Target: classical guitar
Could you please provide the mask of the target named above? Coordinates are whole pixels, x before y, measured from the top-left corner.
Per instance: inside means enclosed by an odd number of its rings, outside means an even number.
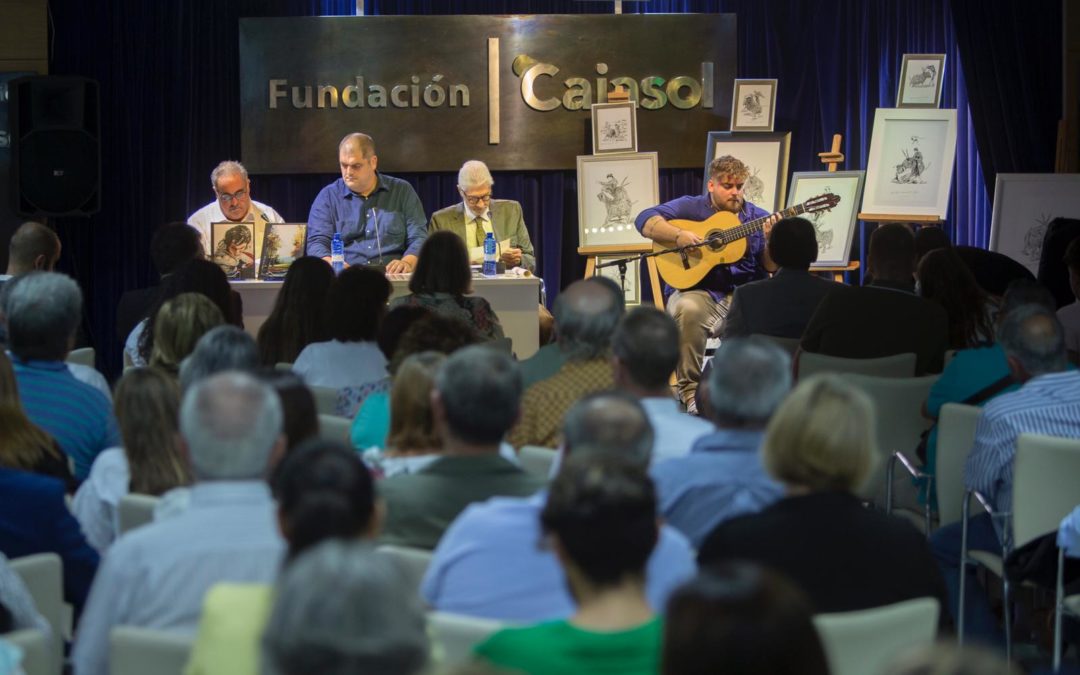
[[[773,214],[741,224],[736,213],[719,211],[705,221],[674,220],[668,222],[681,229],[691,231],[703,239],[702,245],[679,252],[666,253],[656,256],[656,264],[661,277],[671,286],[680,290],[690,288],[699,282],[717,265],[734,263],[746,254],[748,236],[763,228],[766,221],[774,215],[784,218],[832,209],[839,203],[840,197],[829,192],[812,198],[801,204],[793,206]],[[653,251],[659,251],[669,248],[654,242]]]

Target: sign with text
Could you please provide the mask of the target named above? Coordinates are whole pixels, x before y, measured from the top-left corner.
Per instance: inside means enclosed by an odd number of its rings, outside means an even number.
[[[362,17],[256,18],[240,20],[240,73],[243,162],[254,173],[336,173],[338,143],[345,134],[360,130],[374,137],[381,168],[390,171],[456,171],[466,159],[482,159],[494,170],[573,169],[577,156],[591,153],[590,105],[607,101],[608,94],[621,84],[638,104],[638,149],[658,152],[662,167],[701,166],[701,146],[708,131],[727,129],[736,64],[736,19],[730,14],[695,15],[390,16]]]

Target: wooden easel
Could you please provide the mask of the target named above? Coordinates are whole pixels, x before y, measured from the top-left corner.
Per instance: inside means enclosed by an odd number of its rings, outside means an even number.
[[[600,256],[608,257],[612,256],[625,257],[653,251],[651,242],[633,245],[618,245],[578,247],[578,254],[587,256],[585,272],[584,277],[588,278],[595,275],[597,261]],[[646,258],[647,272],[655,306],[661,310],[665,310],[659,275],[656,266],[655,258]]]
[[[828,172],[836,172],[840,163],[845,162],[845,155],[841,152],[842,140],[842,134],[834,134],[830,150],[818,153],[820,161],[825,164]],[[860,265],[860,261],[850,261],[846,266],[811,267],[811,272],[832,272],[834,281],[844,283],[844,273],[857,270]]]

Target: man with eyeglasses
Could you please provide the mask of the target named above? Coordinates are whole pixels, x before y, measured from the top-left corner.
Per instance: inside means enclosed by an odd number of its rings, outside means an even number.
[[[272,207],[251,199],[251,184],[247,171],[243,165],[236,161],[228,160],[220,163],[211,173],[211,181],[216,199],[190,215],[186,222],[201,233],[204,252],[208,257],[212,253],[211,224],[215,222],[253,222],[256,226],[256,232],[260,231],[258,226],[268,223],[280,223],[285,221]]]
[[[377,172],[378,159],[373,139],[364,133],[351,133],[343,138],[339,145],[339,165],[342,177],[321,190],[313,203],[308,217],[307,254],[330,260],[330,248],[334,233],[340,233],[344,246],[345,264],[384,266],[387,273],[409,273],[415,268],[419,251],[427,235],[424,209],[412,186],[407,181]]]
[[[492,195],[493,179],[486,165],[479,160],[469,160],[460,168],[458,176],[458,191],[463,201],[435,212],[429,224],[429,231],[449,230],[463,238],[469,250],[471,263],[481,263],[483,259],[483,241],[487,232],[492,232],[497,242],[510,241],[509,247],[501,247],[501,259],[508,268],[519,266],[535,272],[535,258],[532,244],[524,223],[521,204],[512,200],[494,199]]]

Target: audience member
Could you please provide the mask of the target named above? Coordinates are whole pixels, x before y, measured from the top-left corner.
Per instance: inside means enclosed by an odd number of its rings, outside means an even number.
[[[161,281],[173,273],[180,265],[193,259],[200,258],[204,255],[203,244],[197,231],[184,222],[171,222],[156,228],[150,242],[150,257]],[[150,287],[125,291],[118,302],[116,313],[117,336],[121,339],[125,338],[145,316],[162,291],[161,284]]]
[[[232,325],[216,326],[205,333],[198,340],[190,354],[182,361],[179,371],[180,388],[185,391],[193,384],[213,374],[229,370],[252,372],[258,367],[258,355],[256,341],[245,331]]]
[[[768,569],[745,563],[732,563],[703,571],[698,577],[676,590],[669,602],[665,618],[663,651],[660,670],[661,675],[713,675],[721,673],[737,673],[741,675],[828,675],[829,671],[825,653],[812,619],[812,610],[806,596],[786,579]]]
[[[915,375],[940,372],[948,342],[948,316],[941,306],[915,295],[913,275],[915,266],[914,238],[908,226],[896,222],[879,226],[871,236],[867,271],[874,278],[869,286],[859,287],[837,286],[819,305],[801,339],[801,350],[846,358],[873,358],[911,352],[916,353]]]
[[[485,339],[498,339],[504,337],[503,328],[487,300],[482,297],[465,295],[472,292],[471,275],[467,249],[461,237],[450,231],[438,231],[429,235],[421,248],[418,263],[409,280],[410,294],[393,300],[390,306],[423,306],[441,314],[458,318],[468,323]]]
[[[917,228],[914,234],[915,243],[916,261],[920,262],[926,255],[932,251],[943,249],[948,250],[952,250],[952,243],[947,234],[942,228],[934,225],[924,225]]]
[[[348,268],[335,278],[325,299],[324,312],[330,341],[310,343],[301,351],[292,368],[308,385],[337,389],[382,384],[387,376],[386,359],[374,341],[391,291],[390,283],[384,274],[370,268],[357,266]],[[357,409],[342,410],[339,405],[338,413],[351,418]]]
[[[65,363],[79,323],[82,295],[77,284],[65,275],[49,272],[35,272],[23,276],[8,292],[5,303],[12,359],[21,402],[28,418],[54,438],[66,455],[74,461],[74,472],[77,479],[84,480],[97,453],[119,443],[119,436],[110,401],[101,391],[76,379]]]
[[[9,241],[9,253],[6,273],[0,276],[0,288],[12,278],[36,271],[52,272],[61,255],[61,243],[55,231],[43,224],[33,221],[27,221],[18,227]]]
[[[948,320],[948,348],[953,349],[966,349],[993,341],[993,318],[997,311],[997,305],[977,284],[974,277],[952,249],[938,249],[930,252],[919,261],[916,274],[919,295],[940,305],[946,312]]]
[[[312,392],[296,374],[290,371],[271,368],[260,368],[255,373],[258,379],[273,388],[279,397],[283,413],[283,432],[286,442],[286,456],[307,441],[318,437],[320,427],[316,403]],[[274,472],[280,471],[280,462]]]
[[[11,624],[7,630],[36,629],[50,639],[53,632],[48,620],[40,614],[35,604],[33,596],[20,575],[11,569],[8,558],[0,552],[0,607],[6,608],[11,613]]]
[[[835,376],[814,376],[799,384],[770,420],[762,447],[763,461],[771,476],[785,485],[787,496],[758,514],[740,517],[721,524],[700,548],[699,563],[703,566],[726,560],[745,560],[771,567],[791,579],[809,597],[814,613],[860,610],[925,596],[944,600],[946,590],[923,535],[907,522],[863,506],[854,493],[868,477],[876,455],[873,406],[867,396]]]
[[[646,411],[655,434],[651,456],[653,462],[686,455],[695,440],[713,431],[712,424],[683,412],[672,394],[669,381],[679,357],[679,342],[678,327],[670,316],[655,308],[639,307],[624,316],[616,328],[612,338],[613,376],[615,387],[637,397]]]
[[[431,406],[431,395],[436,374],[447,356],[438,352],[429,351],[409,356],[398,368],[390,394],[390,423],[385,452],[375,448],[364,452],[364,458],[382,478],[400,474],[417,472],[438,459],[441,453],[442,440],[435,427]]]
[[[1035,275],[1022,264],[1005,254],[975,246],[955,246],[953,249],[970,270],[981,288],[992,297],[1001,297],[1012,282],[1021,279],[1032,282],[1036,281]]]
[[[424,614],[413,588],[394,561],[361,542],[329,541],[306,553],[286,569],[277,587],[272,611],[262,641],[262,673],[277,675],[376,673],[380,675],[412,675],[422,672],[427,664],[429,648]]]
[[[722,323],[721,334],[725,338],[758,334],[788,338],[800,338],[818,305],[827,294],[837,287],[836,283],[816,276],[809,271],[810,265],[817,260],[819,249],[814,227],[808,220],[800,217],[785,218],[774,225],[766,246],[773,261],[780,268],[773,276],[736,287],[727,316]]]
[[[1080,439],[1080,372],[1067,369],[1064,332],[1053,311],[1044,307],[1027,305],[1008,312],[998,328],[997,338],[1004,350],[1012,377],[1022,385],[1019,390],[1001,395],[986,403],[977,423],[974,444],[965,464],[964,479],[966,488],[980,492],[991,501],[996,512],[1007,515],[1012,509],[1013,462],[1017,437],[1024,432]],[[953,523],[936,530],[929,539],[948,586],[951,615],[957,618],[960,575],[961,523]],[[965,636],[1002,645],[1003,636],[990,610],[988,599],[969,567],[965,606]],[[1001,553],[1001,530],[1010,525],[1002,519],[995,523],[989,513],[982,513],[968,520],[967,541],[969,549]]]
[[[242,303],[237,293],[232,290],[224,273],[218,265],[203,259],[192,259],[182,264],[171,274],[164,278],[160,294],[143,319],[135,327],[125,340],[124,355],[125,366],[144,366],[148,364],[155,342],[153,319],[164,304],[182,293],[199,293],[209,298],[219,310],[225,323],[242,327]]]
[[[281,403],[269,388],[243,373],[222,373],[200,381],[184,394],[180,414],[180,434],[189,456],[196,481],[187,511],[134,530],[111,545],[95,581],[73,651],[74,670],[81,675],[103,675],[108,672],[109,633],[115,625],[128,625],[163,630],[194,631],[206,592],[218,582],[271,582],[278,569],[284,548],[274,518],[274,503],[265,479],[272,459],[283,451]]]
[[[566,619],[574,612],[574,603],[554,553],[549,548],[536,546],[542,537],[539,518],[547,499],[546,490],[524,498],[497,497],[469,506],[441,538],[421,586],[421,594],[429,605],[441,611],[519,623]],[[583,462],[617,457],[647,468],[654,435],[644,408],[635,398],[623,392],[601,392],[587,396],[573,406],[565,417],[563,456]],[[668,525],[660,526],[658,542],[647,562],[646,593],[651,607],[662,610],[672,590],[695,573],[692,550],[684,537]]]
[[[1075,238],[1066,249],[1064,261],[1068,269],[1069,284],[1076,301],[1062,307],[1057,312],[1058,319],[1062,324],[1065,331],[1065,340],[1068,357],[1073,364],[1080,364],[1080,238]]]
[[[610,351],[612,335],[623,312],[624,300],[618,287],[601,276],[571,283],[556,299],[554,313],[560,349],[566,361],[556,374],[535,384],[526,391],[522,401],[521,416],[509,434],[508,442],[517,449],[527,444],[553,448],[559,446],[563,414],[580,398],[590,393],[610,388],[614,383]]]
[[[220,311],[209,298],[199,293],[183,293],[163,303],[154,317],[152,323],[154,338],[153,346],[147,364],[178,379],[181,362],[194,350],[197,343],[208,331],[223,324],[224,320]]]
[[[27,418],[20,399],[14,371],[10,360],[4,352],[0,350],[0,466],[38,473],[60,479],[70,489],[74,489],[74,481],[67,457],[53,438]]]
[[[139,368],[128,371],[117,386],[115,404],[123,445],[105,450],[95,459],[89,475],[76,492],[71,508],[91,546],[103,554],[117,537],[118,507],[122,498],[129,493],[159,496],[174,488],[188,485],[191,481],[191,469],[178,441],[179,392],[175,381],[165,373],[154,368]]]
[[[472,346],[456,352],[445,361],[436,377],[430,400],[436,429],[443,441],[443,456],[416,473],[395,476],[382,482],[380,488],[389,510],[383,542],[433,549],[447,527],[468,504],[498,495],[524,495],[535,493],[543,483],[499,455],[500,442],[518,416],[521,397],[521,380],[515,364],[508,356],[488,347]]]
[[[621,673],[625,675],[655,673],[661,649],[662,622],[646,599],[646,565],[659,537],[654,488],[641,463],[608,457],[580,463],[571,458],[553,482],[539,521],[546,539],[556,555],[578,608],[568,619],[499,631],[475,648],[478,655],[501,666],[538,675]]]
[[[792,387],[790,358],[784,350],[761,337],[725,339],[714,355],[708,374],[709,414],[717,430],[695,441],[688,455],[653,464],[651,473],[656,483],[661,512],[667,522],[682,532],[695,547],[700,547],[706,536],[722,522],[738,516],[757,512],[781,498],[784,489],[765,472],[759,451],[769,419]]]
[[[260,360],[263,365],[272,366],[279,362],[293,363],[305,347],[311,343],[324,342],[329,339],[324,312],[324,300],[334,279],[333,269],[325,260],[312,256],[305,256],[294,261],[287,272],[271,313],[259,329],[257,338]]]
[[[340,443],[316,440],[304,445],[281,461],[277,493],[278,501],[278,520],[282,535],[288,541],[287,566],[304,552],[329,539],[373,539],[381,523],[381,512],[377,509],[373,480],[364,465],[350,449]],[[259,640],[272,606],[272,587],[268,584],[221,583],[215,586],[207,593],[191,658],[185,672],[189,675],[254,675],[258,672]]]

